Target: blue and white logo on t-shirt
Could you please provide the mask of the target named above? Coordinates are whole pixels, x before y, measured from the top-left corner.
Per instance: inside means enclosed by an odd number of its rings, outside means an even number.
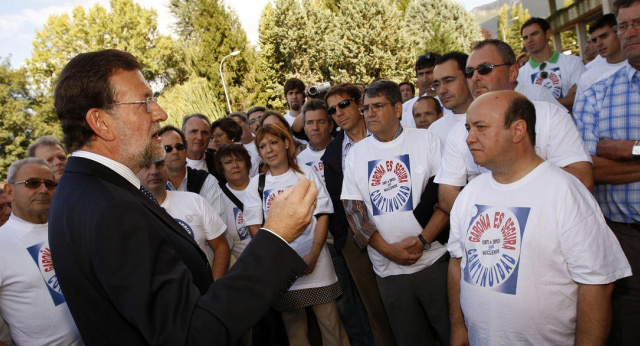
[[[531,80],[533,85],[539,85],[543,87],[548,90],[552,90],[553,96],[554,98],[558,98],[563,97],[561,81],[561,73],[559,67],[552,67],[554,68],[549,68],[542,71],[538,71],[534,72],[531,76]]]
[[[239,208],[235,207],[233,209],[235,223],[238,235],[240,240],[244,240],[245,239],[249,236],[249,232],[248,228],[244,225],[243,214],[242,212]]]
[[[39,269],[53,301],[55,306],[65,303],[65,299],[62,293],[54,268],[48,241],[45,241],[28,247],[27,250],[35,262]]]
[[[465,262],[463,266],[463,280],[472,285],[490,289],[501,293],[516,294],[520,255],[523,235],[526,225],[530,209],[525,207],[516,207],[510,208],[475,205],[470,223],[466,233],[464,244],[465,252]]]
[[[393,158],[368,161],[368,180],[371,202],[374,216],[379,215],[396,212],[409,211],[413,211],[411,179],[409,155],[405,154]]]
[[[189,224],[182,220],[177,218],[174,219],[188,232],[188,233],[191,237],[195,239],[194,233],[192,229],[189,225]]]

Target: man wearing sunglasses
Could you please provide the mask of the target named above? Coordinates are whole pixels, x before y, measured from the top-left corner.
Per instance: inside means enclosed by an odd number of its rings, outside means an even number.
[[[212,272],[205,255],[181,225],[159,206],[149,191],[141,186],[136,174],[144,167],[163,158],[166,153],[157,134],[167,115],[152,97],[152,90],[142,75],[142,65],[129,53],[111,49],[79,54],[66,65],[58,78],[54,96],[56,113],[62,124],[65,145],[72,153],[53,199],[49,223],[49,240],[60,286],[84,342],[90,345],[233,345],[249,330],[308,266],[288,244],[296,239],[311,219],[317,188],[305,178],[274,200],[263,230],[254,237],[227,275],[213,282]]]
[[[525,87],[525,95],[531,100],[550,101],[554,99],[567,109],[572,109],[576,92],[576,84],[586,69],[578,56],[566,55],[551,49],[549,41],[553,33],[548,22],[543,18],[532,17],[522,25],[521,32],[523,43],[531,55],[528,63],[521,68],[517,82]]]
[[[429,52],[418,57],[415,64],[416,79],[416,85],[418,88],[418,95],[404,102],[401,122],[404,128],[415,128],[416,125],[412,115],[413,106],[419,97],[424,96],[431,96],[436,97],[436,91],[432,88],[433,78],[433,73],[436,61],[440,56],[438,53]]]
[[[638,197],[640,193],[640,122],[640,94],[638,86],[638,77],[640,73],[640,0],[615,0],[614,7],[618,24],[613,28],[617,33],[623,51],[628,63],[608,77],[593,84],[577,97],[574,112],[576,124],[593,159],[596,186],[594,194],[601,208],[609,226],[617,237],[632,268],[633,276],[617,281],[612,298],[613,316],[609,341],[609,345],[635,345],[640,339],[640,226],[640,205]]]
[[[70,345],[79,345],[83,344],[57,280],[55,269],[52,263],[48,237],[48,218],[51,200],[57,186],[53,172],[47,162],[38,158],[26,158],[12,163],[8,171],[7,182],[5,186],[6,194],[12,206],[12,213],[9,219],[0,229],[0,314],[10,327],[11,339],[18,345],[43,345],[47,344]],[[0,343],[9,341],[0,339]]]
[[[578,132],[568,112],[563,108],[547,102],[533,101],[536,111],[536,151],[542,158],[576,176],[589,189],[593,189],[593,177],[591,161]],[[474,99],[490,91],[514,90],[518,74],[518,68],[513,50],[505,42],[498,40],[484,40],[475,45],[467,61],[465,72],[468,87]],[[452,128],[445,146],[442,163],[435,180],[439,184],[439,206],[448,212],[463,186],[480,174],[489,170],[475,163],[466,142],[468,132],[463,121]]]
[[[215,177],[206,171],[189,167],[186,160],[188,147],[185,143],[185,137],[184,133],[174,126],[166,125],[159,130],[158,135],[161,140],[161,144],[166,153],[165,160],[168,176],[167,189],[173,191],[186,191],[198,194],[204,198],[216,211],[221,218],[225,217],[225,210],[222,197],[222,191]]]
[[[358,343],[381,345],[396,345],[385,310],[380,297],[371,263],[368,254],[356,245],[353,232],[350,228],[340,199],[345,171],[344,166],[346,157],[351,148],[363,139],[370,135],[365,125],[363,117],[359,111],[361,100],[361,91],[356,85],[344,83],[332,86],[326,93],[325,98],[328,108],[327,112],[341,129],[327,147],[321,159],[324,164],[324,174],[327,190],[334,206],[334,213],[329,215],[329,230],[334,238],[334,245],[337,252],[342,255],[356,288],[349,291],[343,287],[343,302],[350,302],[343,307],[350,310],[351,319],[345,322],[345,328],[351,339],[354,330],[359,329],[362,337],[353,339],[354,344]]]

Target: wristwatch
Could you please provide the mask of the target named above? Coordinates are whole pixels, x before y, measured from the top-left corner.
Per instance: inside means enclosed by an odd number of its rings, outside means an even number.
[[[429,250],[431,246],[431,243],[428,243],[422,235],[423,234],[419,234],[418,237],[420,241],[421,241],[423,245],[424,251]]]
[[[640,159],[640,140],[636,140],[632,148],[632,155],[634,159]]]

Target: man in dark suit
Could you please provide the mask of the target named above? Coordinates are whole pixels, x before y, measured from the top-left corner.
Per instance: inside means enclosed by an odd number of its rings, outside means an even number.
[[[350,148],[369,134],[367,130],[363,119],[358,110],[361,100],[361,93],[357,86],[350,84],[340,84],[330,88],[325,97],[328,108],[328,113],[333,117],[334,123],[342,129],[326,149],[322,157],[326,186],[334,206],[334,213],[329,216],[329,229],[334,238],[335,249],[343,255],[357,289],[353,296],[359,295],[366,310],[366,316],[362,319],[368,318],[375,345],[396,345],[377,286],[372,266],[367,251],[359,248],[353,238],[354,234],[350,229],[340,197],[342,190],[344,160]],[[354,315],[359,312],[353,311]]]
[[[140,189],[140,183],[135,174],[144,166],[163,157],[164,153],[156,134],[167,115],[157,104],[135,58],[128,53],[115,50],[79,54],[69,62],[60,75],[55,93],[55,108],[63,127],[65,147],[72,153],[52,204],[49,223],[49,239],[58,278],[71,312],[85,343],[93,345],[205,345],[232,345],[261,317],[268,308],[307,266],[287,244],[297,237],[311,217],[316,190],[306,179],[287,192],[273,204],[263,232],[259,232],[228,274],[214,283],[206,257],[183,228]]]

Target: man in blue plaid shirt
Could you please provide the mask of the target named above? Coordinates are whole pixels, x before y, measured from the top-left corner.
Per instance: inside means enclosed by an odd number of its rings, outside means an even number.
[[[586,146],[593,158],[595,183],[596,181],[595,195],[610,227],[618,238],[632,268],[634,275],[616,282],[612,300],[613,316],[609,345],[635,345],[640,339],[640,0],[615,0],[614,5],[618,19],[618,24],[614,29],[617,33],[629,63],[609,77],[594,84],[577,97],[573,111],[577,126],[582,135]]]

